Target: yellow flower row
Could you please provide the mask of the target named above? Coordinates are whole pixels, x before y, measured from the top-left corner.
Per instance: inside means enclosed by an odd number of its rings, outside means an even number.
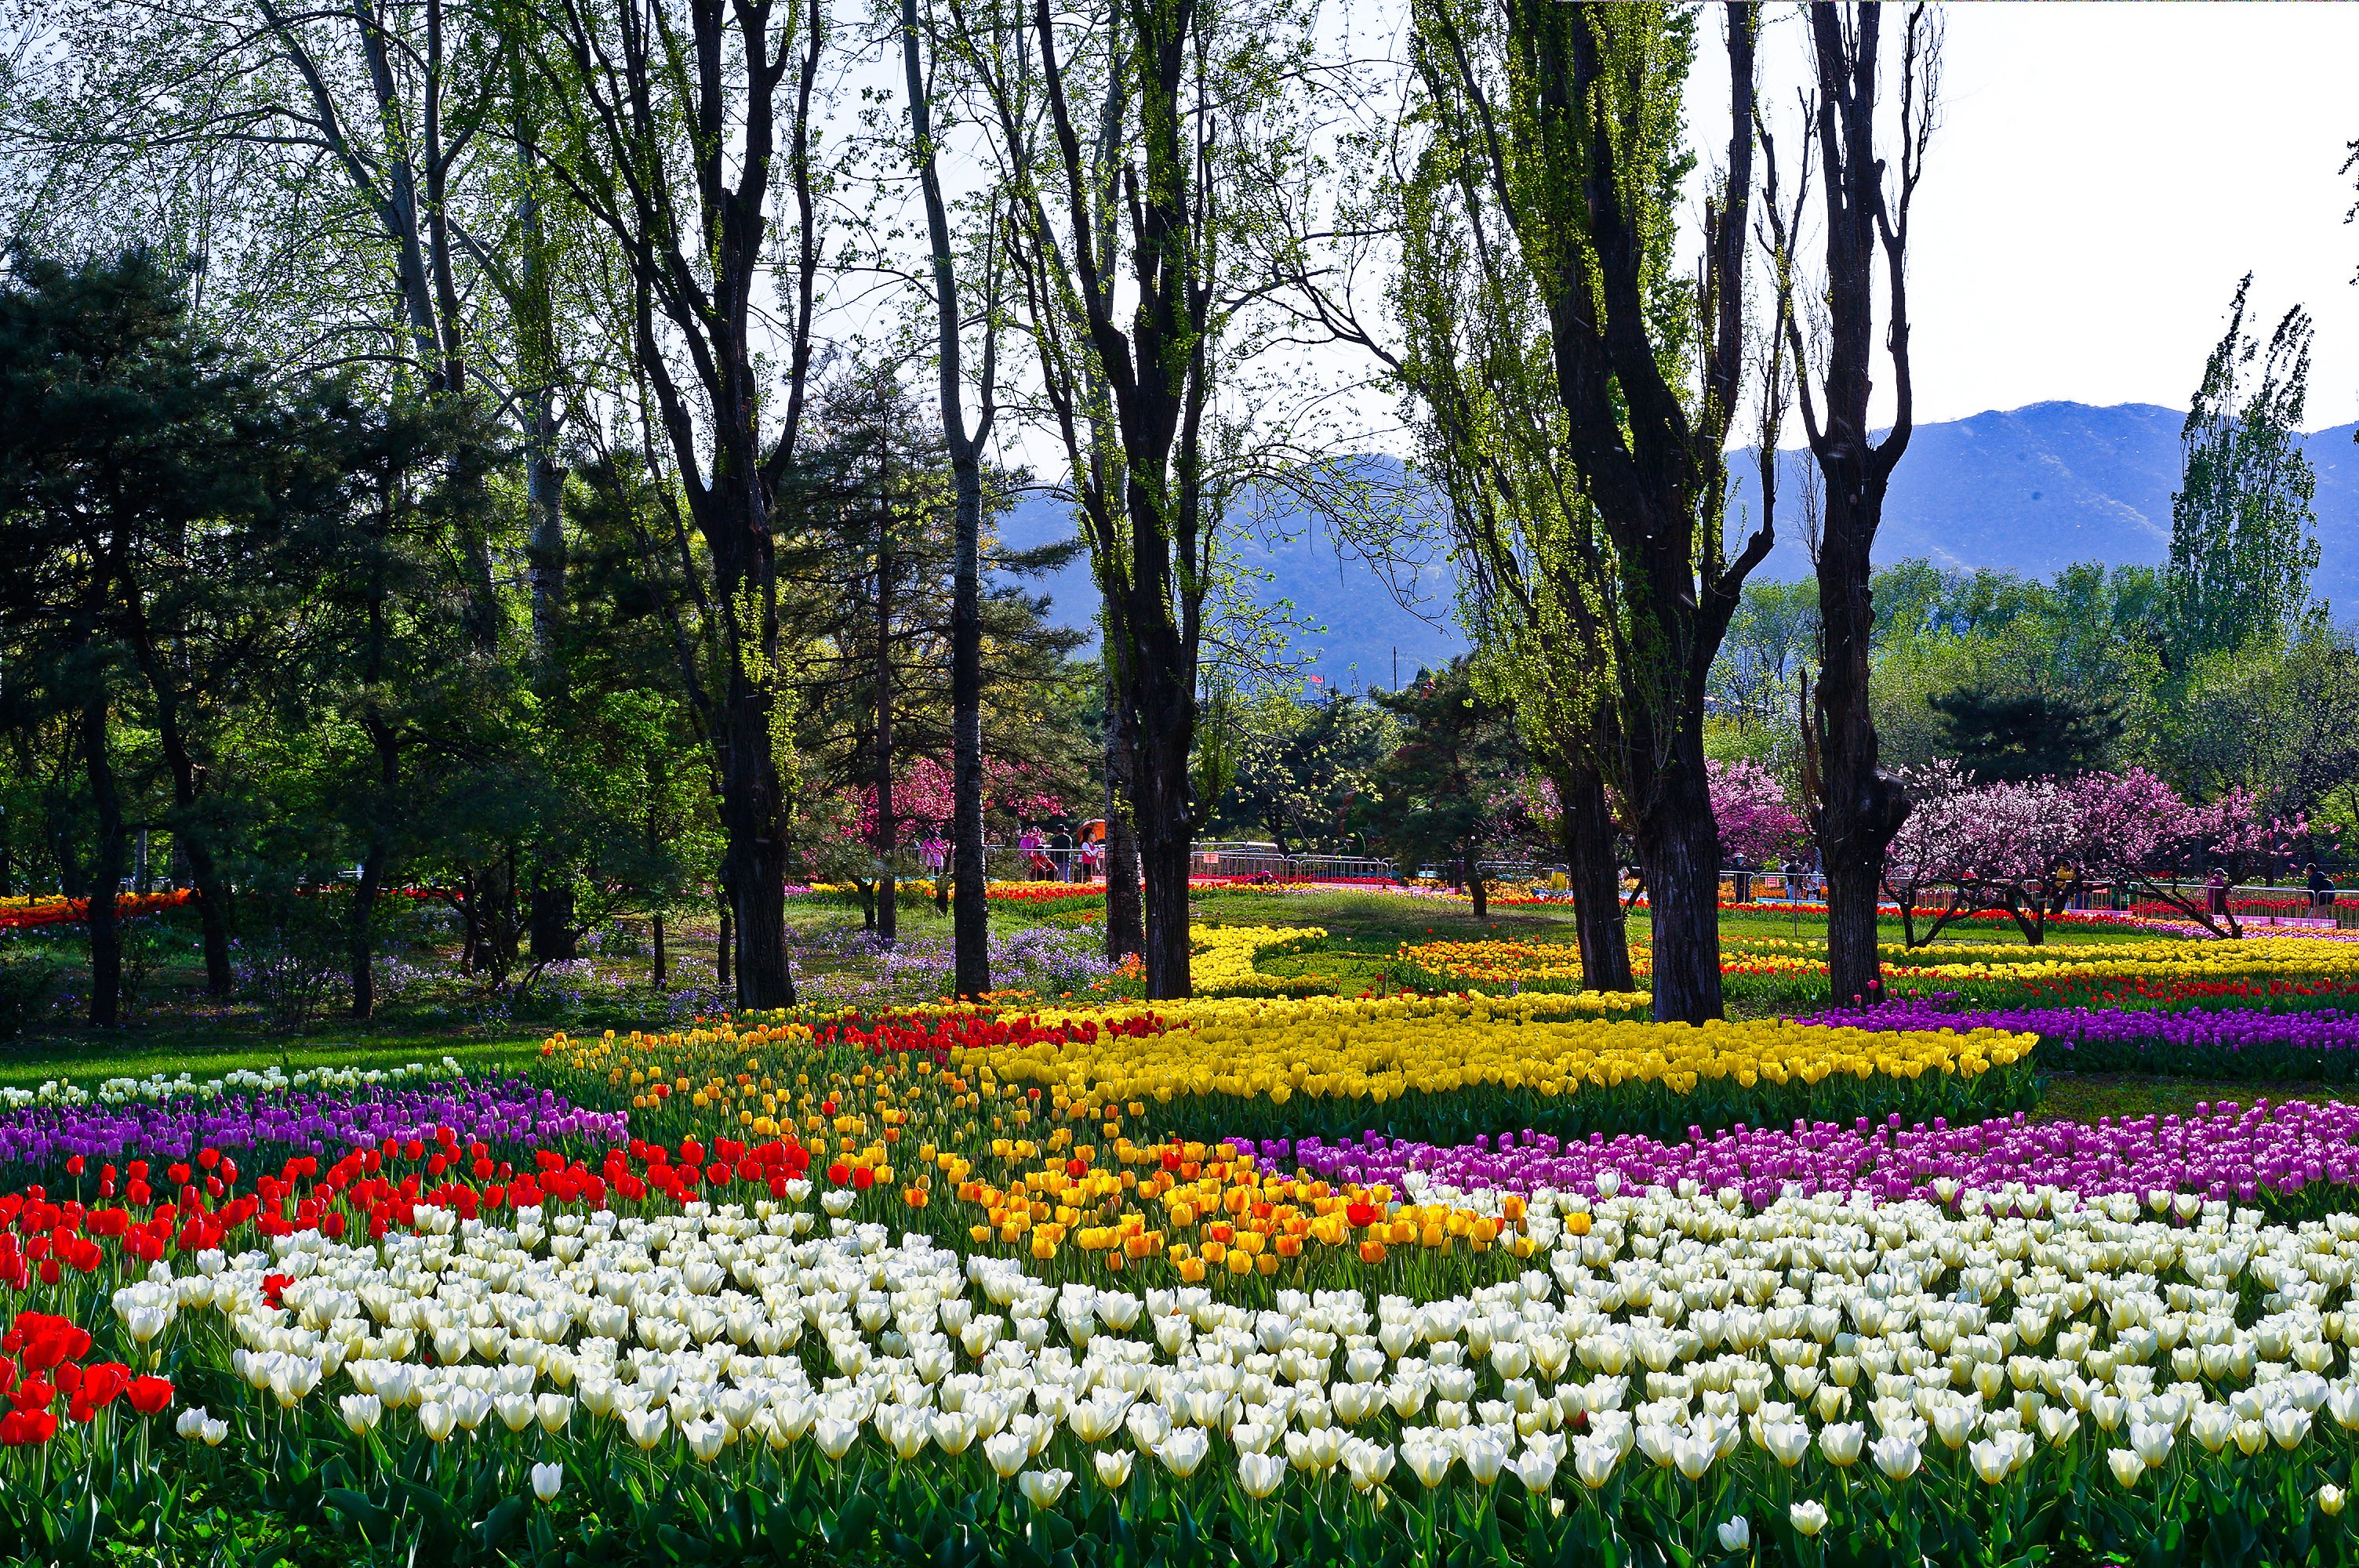
[[[1102,1034],[1095,1041],[1014,1044],[953,1053],[955,1065],[983,1077],[1052,1088],[1075,1100],[1152,1100],[1213,1096],[1285,1105],[1293,1096],[1384,1102],[1414,1094],[1449,1094],[1466,1089],[1535,1090],[1549,1097],[1637,1081],[1688,1094],[1702,1082],[1817,1084],[1834,1075],[1914,1079],[1929,1072],[1973,1076],[2023,1057],[2035,1037],[1995,1031],[1903,1033],[1821,1028],[1773,1020],[1711,1023],[1699,1028],[1625,1021],[1542,1021],[1514,1003],[1568,998],[1522,998],[1466,1000],[1450,1027],[1403,1010],[1296,1007],[1225,1015],[1201,1003],[1184,1050],[1166,1038]]]
[[[1194,925],[1190,927],[1190,977],[1192,989],[1200,992],[1231,995],[1284,994],[1295,988],[1289,978],[1260,974],[1254,967],[1256,956],[1314,950],[1324,943],[1328,933],[1320,927],[1217,926]]]
[[[1566,944],[1482,940],[1404,944],[1397,956],[1404,962],[1449,979],[1486,986],[1576,981],[1583,977],[1578,946]],[[1821,974],[1825,971],[1824,943],[1792,943],[1781,938],[1726,939],[1723,942],[1723,973],[1753,975]],[[1651,948],[1644,943],[1631,945],[1632,972],[1642,979],[1651,974]]]
[[[2310,937],[2265,937],[2218,941],[2153,941],[2063,946],[2054,950],[2055,957],[2026,957],[2027,949],[2020,944],[1981,944],[1940,948],[1941,962],[1924,963],[1925,952],[1886,944],[1881,950],[1895,974],[1950,979],[2038,979],[2186,977],[2267,972],[2280,978],[2359,975],[2359,945]]]
[[[1029,1014],[1044,1025],[1087,1022],[1103,1023],[1150,1012],[1172,1031],[1183,1028],[1256,1032],[1287,1030],[1328,1033],[1374,1025],[1404,1027],[1414,1033],[1444,1033],[1462,1025],[1519,1024],[1586,1019],[1651,1008],[1651,998],[1645,992],[1528,993],[1500,998],[1473,992],[1427,997],[1405,992],[1386,996],[1355,997],[1323,995],[1299,998],[1209,997],[1047,1008]]]

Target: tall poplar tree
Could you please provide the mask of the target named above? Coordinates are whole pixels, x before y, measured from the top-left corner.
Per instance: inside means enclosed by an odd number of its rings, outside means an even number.
[[[2311,505],[2317,482],[2301,438],[2313,330],[2309,313],[2298,305],[2287,310],[2264,349],[2245,327],[2252,275],[2246,274],[2235,289],[2228,327],[2209,357],[2182,431],[2182,485],[2174,495],[2168,574],[2172,653],[2181,666],[2208,654],[2236,650],[2261,637],[2284,638],[2307,600],[2310,579],[2321,557]]]
[[[1457,291],[1444,314],[1458,320],[1527,297],[1532,329],[1520,364],[1508,344],[1462,368],[1450,333],[1430,331],[1425,358],[1454,389],[1434,404],[1436,428],[1463,472],[1454,501],[1470,496],[1469,476],[1493,491],[1492,512],[1512,507],[1525,536],[1491,548],[1496,589],[1518,576],[1538,586],[1504,622],[1505,668],[1549,671],[1541,720],[1565,760],[1586,759],[1602,787],[1591,797],[1583,769],[1559,767],[1568,818],[1599,808],[1609,789],[1642,864],[1655,936],[1653,987],[1657,1017],[1696,1022],[1722,1012],[1717,921],[1718,840],[1707,788],[1701,729],[1710,669],[1746,577],[1772,546],[1768,516],[1735,553],[1725,545],[1726,439],[1749,368],[1744,283],[1754,146],[1754,10],[1726,7],[1730,92],[1726,155],[1705,213],[1702,255],[1692,281],[1679,277],[1668,261],[1684,156],[1680,143],[1685,83],[1693,51],[1693,13],[1670,5],[1576,6],[1538,0],[1419,0],[1412,14],[1425,114],[1438,128],[1432,200],[1454,207],[1462,240],[1409,306],[1411,315]],[[1406,224],[1414,249],[1422,221],[1413,208]]]

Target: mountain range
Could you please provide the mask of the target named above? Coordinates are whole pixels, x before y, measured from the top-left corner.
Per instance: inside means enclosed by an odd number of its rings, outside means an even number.
[[[2070,402],[2047,402],[1919,427],[1893,476],[1874,557],[1879,565],[1919,556],[1946,569],[1994,568],[2043,579],[2075,562],[2161,565],[2168,556],[2172,494],[2180,481],[2181,411],[2141,403],[2102,407]],[[1323,684],[1346,689],[1395,686],[1394,659],[1403,678],[1462,649],[1465,641],[1451,619],[1455,589],[1446,564],[1384,574],[1322,527],[1299,516],[1278,516],[1263,538],[1240,538],[1243,563],[1267,577],[1255,590],[1265,603],[1290,602],[1297,642]],[[2359,424],[2316,431],[2303,439],[2318,481],[2313,506],[2321,553],[2312,592],[2341,611],[2359,601]],[[1799,493],[1808,455],[1797,449],[1780,454],[1779,541],[1756,578],[1789,581],[1811,574],[1799,527]],[[1039,587],[1052,595],[1052,619],[1082,628],[1093,624],[1095,593],[1085,566],[1074,566]],[[1063,535],[1072,525],[1060,506],[1036,500],[1021,506],[1002,525],[1009,543],[1024,546]],[[1737,459],[1731,526],[1748,525],[1757,505],[1750,455]]]

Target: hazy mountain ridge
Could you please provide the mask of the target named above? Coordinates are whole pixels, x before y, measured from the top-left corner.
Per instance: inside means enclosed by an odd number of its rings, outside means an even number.
[[[2142,403],[2103,407],[2068,402],[2048,402],[1919,427],[1894,474],[1875,557],[1879,565],[1918,556],[1951,569],[1996,568],[2043,579],[2076,562],[2159,565],[2167,559],[2172,494],[2179,481],[2183,412]],[[1404,609],[1373,567],[1317,528],[1287,519],[1287,543],[1241,542],[1246,563],[1272,573],[1260,597],[1292,600],[1299,619],[1327,628],[1299,641],[1320,651],[1312,668],[1344,688],[1392,685],[1392,651],[1397,647],[1401,677],[1447,658],[1465,644],[1454,622],[1454,590],[1446,567],[1429,568],[1406,584],[1421,614]],[[2321,558],[2312,590],[2346,616],[2359,601],[2359,426],[2345,424],[2304,438],[2318,481],[2314,503]],[[1800,524],[1805,452],[1780,454],[1778,543],[1758,576],[1792,580],[1811,573]],[[1085,628],[1093,625],[1096,592],[1085,565],[1076,565],[1046,584],[1059,622]],[[1018,508],[1005,525],[1010,543],[1027,546],[1062,535],[1071,526],[1060,506],[1035,500]],[[1739,457],[1731,515],[1749,527],[1758,504],[1750,454]]]

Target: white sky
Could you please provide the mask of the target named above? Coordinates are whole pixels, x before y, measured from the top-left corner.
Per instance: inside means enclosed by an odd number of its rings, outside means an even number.
[[[2337,172],[2359,127],[2359,5],[2054,4],[1948,5],[1941,119],[1918,204],[1910,271],[1919,420],[1945,420],[2052,399],[2185,406],[2242,274],[2255,272],[2254,305],[2264,332],[2290,303],[2307,304],[2318,325],[2308,424],[2315,429],[2359,416],[2359,227],[2343,223],[2354,186]],[[1690,95],[1690,140],[1702,153],[1725,138],[1724,56],[1716,16],[1703,27]],[[1802,22],[1790,11],[1776,14],[1763,53],[1764,96],[1788,125],[1801,72]],[[1886,6],[1887,85],[1896,78],[1901,15]]]

